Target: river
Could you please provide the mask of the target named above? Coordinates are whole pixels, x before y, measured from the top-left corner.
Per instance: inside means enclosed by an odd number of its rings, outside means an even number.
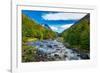
[[[82,59],[82,55],[77,52],[74,50],[70,48],[66,48],[63,44],[64,43],[59,42],[56,40],[41,40],[43,41],[30,42],[26,43],[31,46],[35,46],[38,50],[42,58],[45,54],[46,58],[46,61],[50,61],[48,60],[52,61],[56,61],[69,60],[82,60],[84,57],[84,55]]]

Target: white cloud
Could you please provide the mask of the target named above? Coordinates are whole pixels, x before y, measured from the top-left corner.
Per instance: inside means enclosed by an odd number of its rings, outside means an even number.
[[[62,25],[61,28],[61,29],[65,29],[64,30],[72,26],[74,24],[64,24],[66,25]]]
[[[67,29],[73,25],[74,24],[63,24],[65,25],[55,26],[50,26],[50,27],[53,31],[60,32],[65,31],[63,30]]]
[[[58,28],[54,26],[50,26],[51,29],[55,31],[59,30],[58,29]]]
[[[86,14],[74,13],[47,13],[49,14],[45,14],[41,17],[43,17],[43,19],[48,20],[78,20],[84,17]]]

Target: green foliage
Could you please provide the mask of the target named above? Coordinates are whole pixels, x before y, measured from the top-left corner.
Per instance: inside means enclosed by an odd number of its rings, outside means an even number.
[[[47,30],[47,28],[44,32],[44,36],[43,39],[52,39],[56,37],[56,33],[54,32],[51,31],[53,30]]]
[[[81,37],[81,43],[80,41],[81,46],[79,46],[83,49],[89,50],[90,44],[89,45],[90,41],[90,39],[89,41],[90,37],[88,31],[84,31],[81,36],[80,39]]]
[[[89,39],[90,41],[90,30],[89,17],[90,19],[89,15],[86,15],[85,17],[80,20],[80,21],[76,23],[68,29],[66,30],[62,33],[62,37],[64,38],[65,43],[69,43],[70,45],[70,47],[75,48],[77,48],[82,51],[87,50],[89,53],[90,44],[89,46],[90,42]]]
[[[37,53],[37,49],[35,47],[29,46],[24,46],[26,45],[22,46],[22,62],[29,62],[36,61]]]
[[[29,42],[33,41],[34,42],[38,41],[38,39],[36,38],[28,38],[26,42],[28,41]]]
[[[24,39],[24,37],[33,38],[38,38],[39,40],[48,39],[54,39],[56,37],[56,33],[51,30],[44,27],[40,25],[33,20],[32,20],[26,16],[27,15],[22,14],[22,35]]]
[[[24,36],[22,37],[22,41],[23,43],[27,42],[27,40],[28,38]]]

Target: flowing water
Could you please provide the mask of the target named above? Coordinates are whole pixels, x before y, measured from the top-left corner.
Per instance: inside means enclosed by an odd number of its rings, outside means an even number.
[[[61,60],[79,60],[83,59],[81,58],[79,53],[72,49],[68,48],[67,48],[62,44],[64,43],[59,42],[56,40],[41,40],[43,41],[30,42],[26,43],[29,45],[34,46],[38,49],[39,53],[41,53],[41,55],[45,54],[48,60],[52,60],[56,61]]]

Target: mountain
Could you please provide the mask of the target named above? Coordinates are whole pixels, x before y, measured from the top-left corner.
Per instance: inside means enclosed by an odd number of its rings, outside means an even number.
[[[51,30],[51,29],[48,24],[42,24],[42,26],[50,30]]]
[[[22,14],[22,38],[24,43],[26,40],[31,38],[40,40],[47,39],[54,39],[56,37],[56,33],[51,30],[46,28],[39,24],[34,21],[36,20],[33,20],[24,14]]]
[[[64,43],[65,42],[67,47],[73,48],[77,48],[78,51],[83,52],[89,52],[90,50],[90,14],[87,14],[86,16],[81,19],[69,28],[62,32],[61,35],[64,39]]]

